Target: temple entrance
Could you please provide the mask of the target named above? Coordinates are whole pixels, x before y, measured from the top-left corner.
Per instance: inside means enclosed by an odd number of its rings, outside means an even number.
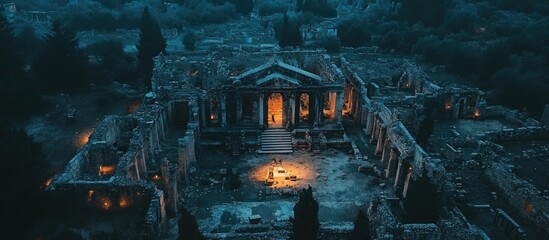
[[[283,127],[283,99],[281,94],[279,93],[273,93],[269,95],[268,100],[268,120],[267,118],[268,127]]]

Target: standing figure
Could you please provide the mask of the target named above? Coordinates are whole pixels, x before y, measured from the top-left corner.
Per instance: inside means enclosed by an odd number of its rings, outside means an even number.
[[[275,119],[275,115],[274,114],[270,115],[272,116],[272,119],[273,123],[276,123]]]

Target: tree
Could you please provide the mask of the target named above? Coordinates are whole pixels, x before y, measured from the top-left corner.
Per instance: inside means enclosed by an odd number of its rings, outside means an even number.
[[[192,32],[186,32],[182,40],[182,42],[186,50],[190,51],[194,51],[196,48],[195,44],[196,42],[196,37],[194,33]]]
[[[186,208],[182,207],[180,207],[179,211],[180,215],[181,215],[178,223],[179,231],[179,240],[201,240],[205,239],[201,232],[199,231],[198,226],[198,225],[195,218]]]
[[[296,2],[297,10],[300,11],[307,12],[311,12],[315,15],[321,17],[325,17],[330,18],[337,17],[337,10],[330,5],[327,0],[299,0]]]
[[[421,177],[415,181],[410,182],[411,185],[404,201],[404,207],[406,214],[406,219],[408,223],[437,223],[442,208],[439,195],[434,185],[430,181],[427,175],[427,171],[424,169]]]
[[[32,72],[38,85],[43,92],[47,94],[55,94],[63,92],[73,92],[82,89],[86,82],[88,77],[88,58],[84,52],[78,47],[78,40],[74,32],[61,28],[60,21],[54,21],[52,25],[52,33],[45,37],[45,45],[41,52],[36,56],[32,65]]]
[[[441,24],[444,20],[446,11],[450,5],[452,1],[450,0],[401,0],[401,6],[399,9],[399,14],[401,18],[408,21],[413,23],[418,22],[422,22],[429,26],[437,26]]]
[[[299,29],[299,25],[291,20],[290,22],[288,15],[284,13],[283,21],[281,25],[275,29],[275,36],[279,43],[279,46],[283,48],[289,46],[300,46],[304,43]]]
[[[358,21],[347,21],[342,23],[338,25],[337,34],[338,37],[341,41],[341,46],[352,47],[361,47],[371,40],[371,37],[368,31],[366,30],[365,26]]]
[[[46,169],[49,167],[42,153],[40,144],[37,143],[23,131],[12,129],[0,128],[0,157],[3,161],[0,171],[0,177],[3,182],[12,184],[2,184],[1,188],[2,196],[2,203],[0,206],[2,224],[0,235],[3,239],[14,238],[25,239],[40,214],[45,208],[43,204],[44,195],[41,189],[46,179]]]
[[[94,55],[98,57],[100,61],[92,67],[98,68],[92,72],[94,72],[93,79],[99,79],[104,81],[102,82],[108,84],[115,81],[135,85],[138,78],[138,74],[136,70],[135,57],[123,51],[123,44],[120,40],[111,38],[98,41],[91,44],[86,48],[90,55]]]
[[[250,14],[253,9],[254,5],[254,0],[231,0],[230,2],[234,4],[236,12],[241,13],[239,14],[245,15]]]
[[[367,240],[371,239],[371,236],[369,228],[369,221],[368,217],[364,212],[362,209],[360,209],[356,219],[355,218],[354,227],[348,239],[351,240]]]
[[[160,53],[166,53],[165,49],[167,45],[166,43],[166,39],[162,36],[160,27],[154,20],[149,12],[148,7],[145,7],[143,11],[141,22],[140,31],[140,37],[139,42],[137,46],[138,51],[138,55],[139,67],[142,74],[143,81],[145,86],[150,89],[151,87],[151,80],[154,66],[153,57],[157,56]]]
[[[293,207],[294,213],[294,218],[290,221],[292,221],[292,232],[291,239],[298,240],[312,240],[317,239],[318,232],[319,228],[318,213],[318,205],[317,201],[313,197],[312,193],[312,189],[310,186],[306,189],[302,189],[300,193],[298,203]]]
[[[11,78],[18,78],[22,77],[24,73],[23,68],[23,63],[22,56],[18,52],[16,45],[17,41],[13,34],[14,29],[1,12],[0,13],[0,66],[0,73],[3,79],[8,77]]]

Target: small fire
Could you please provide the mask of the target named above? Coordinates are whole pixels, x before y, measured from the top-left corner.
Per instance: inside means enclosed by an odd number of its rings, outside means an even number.
[[[54,177],[50,178],[47,180],[45,181],[47,182],[44,182],[44,185],[43,183],[44,187],[47,187],[45,188],[49,187],[50,183],[51,184],[53,178]]]
[[[106,210],[110,209],[112,205],[112,203],[110,199],[106,197],[105,197],[101,199],[101,208],[105,209]]]
[[[446,103],[445,105],[445,109],[447,110],[451,110],[452,106],[450,103]]]
[[[215,115],[213,114],[211,114],[210,117],[211,120],[214,120],[215,119]]]
[[[155,182],[160,180],[160,176],[157,174],[152,177],[153,181],[155,181]]]
[[[473,117],[476,118],[474,119],[479,118],[480,114],[480,113],[477,109],[473,114]]]
[[[121,196],[119,200],[119,204],[120,208],[124,208],[128,206],[129,204],[128,199],[126,198],[127,197]]]

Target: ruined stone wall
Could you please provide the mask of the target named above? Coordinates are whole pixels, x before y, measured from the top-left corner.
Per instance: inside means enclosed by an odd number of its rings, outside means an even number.
[[[514,208],[533,224],[546,233],[549,233],[549,200],[543,197],[537,188],[533,184],[521,179],[512,172],[509,166],[498,162],[491,162],[486,166],[485,173],[489,179],[502,193],[509,201]]]
[[[482,139],[498,143],[503,142],[515,141],[536,140],[549,140],[549,126],[539,126],[535,127],[533,126],[531,127],[525,127],[510,129],[505,129],[498,131],[494,131],[488,132],[481,136]]]
[[[165,224],[166,220],[165,204],[164,197],[164,193],[160,190],[156,190],[150,202],[148,210],[145,217],[146,235],[153,239],[157,237],[160,233]]]
[[[440,239],[464,240],[479,239],[482,232],[479,228],[475,226],[470,224],[465,217],[458,208],[454,208],[444,212],[438,225],[440,229]]]
[[[368,215],[370,231],[373,236],[373,239],[395,239],[394,235],[398,230],[400,226],[400,222],[392,213],[388,204],[386,200],[377,198],[373,198],[370,203],[367,213]]]

